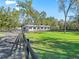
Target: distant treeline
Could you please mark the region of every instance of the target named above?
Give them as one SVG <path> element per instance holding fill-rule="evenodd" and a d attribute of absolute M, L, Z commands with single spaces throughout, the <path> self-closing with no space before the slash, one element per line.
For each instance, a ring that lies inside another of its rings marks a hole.
<path fill-rule="evenodd" d="M 42 11 L 43 12 L 38 12 L 38 11 L 32 8 L 28 11 L 27 10 L 23 12 L 26 12 L 22 15 L 21 11 L 22 13 L 22 9 L 18 11 L 15 9 L 13 8 L 12 10 L 10 7 L 6 8 L 4 7 L 0 7 L 0 30 L 5 30 L 3 31 L 8 30 L 10 30 L 18 28 L 22 25 L 32 24 L 37 25 L 47 25 L 51 26 L 51 31 L 64 31 L 64 23 L 63 19 L 59 20 L 53 17 L 47 17 L 47 16 L 46 12 Z M 66 27 L 67 31 L 79 31 L 79 16 L 75 16 L 75 18 L 73 18 L 73 19 L 66 22 L 67 28 Z M 22 19 L 24 19 L 23 22 L 23 24 L 21 24 Z"/>

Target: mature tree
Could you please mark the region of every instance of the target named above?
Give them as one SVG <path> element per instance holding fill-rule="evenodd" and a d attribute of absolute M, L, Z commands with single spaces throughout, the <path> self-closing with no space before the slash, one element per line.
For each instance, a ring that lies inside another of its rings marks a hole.
<path fill-rule="evenodd" d="M 62 30 L 64 29 L 64 23 L 63 19 L 61 19 L 58 21 L 59 29 Z"/>
<path fill-rule="evenodd" d="M 78 31 L 79 31 L 79 15 L 76 15 L 75 20 Z"/>
<path fill-rule="evenodd" d="M 23 22 L 25 21 L 25 17 L 23 16 L 29 17 L 31 17 L 29 16 L 33 14 L 31 4 L 32 4 L 32 0 L 19 0 L 17 1 L 19 8 L 20 6 L 20 12 L 22 13 L 20 13 L 22 17 L 23 19 L 24 17 Z"/>
<path fill-rule="evenodd" d="M 79 31 L 79 0 L 78 1 L 75 5 L 75 8 L 72 10 L 75 10 L 75 19 L 78 31 Z"/>
<path fill-rule="evenodd" d="M 67 28 L 66 23 L 67 17 L 70 10 L 77 1 L 78 0 L 59 0 L 59 8 L 64 14 L 64 18 L 65 20 L 64 25 L 65 29 L 64 27 L 64 32 L 66 32 L 66 26 Z"/>
<path fill-rule="evenodd" d="M 43 21 L 46 17 L 47 13 L 46 15 L 46 12 L 42 11 L 39 15 L 39 17 L 41 25 L 43 25 Z"/>
<path fill-rule="evenodd" d="M 19 12 L 17 11 L 12 11 L 10 7 L 6 8 L 2 7 L 0 9 L 0 27 L 2 30 L 6 30 L 4 29 L 9 30 L 15 28 L 19 26 L 19 19 L 18 21 L 19 16 Z"/>

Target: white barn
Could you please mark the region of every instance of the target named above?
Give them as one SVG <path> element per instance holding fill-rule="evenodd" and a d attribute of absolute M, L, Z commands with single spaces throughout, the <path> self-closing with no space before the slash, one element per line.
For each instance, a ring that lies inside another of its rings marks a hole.
<path fill-rule="evenodd" d="M 29 31 L 46 31 L 50 30 L 50 26 L 46 25 L 25 25 L 24 28 Z"/>

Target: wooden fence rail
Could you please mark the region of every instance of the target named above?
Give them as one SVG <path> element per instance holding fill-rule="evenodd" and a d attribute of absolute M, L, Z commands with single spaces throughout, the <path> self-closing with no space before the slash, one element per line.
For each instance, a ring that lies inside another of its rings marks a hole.
<path fill-rule="evenodd" d="M 1 59 L 6 59 L 4 58 L 8 59 L 10 59 L 8 58 L 13 59 L 38 59 L 38 58 L 36 54 L 33 50 L 30 44 L 30 42 L 28 38 L 27 40 L 24 34 L 25 33 L 21 33 L 19 34 L 18 35 L 16 38 L 15 42 L 9 42 L 5 41 L 8 43 L 13 44 L 11 48 L 8 53 L 4 56 L 1 57 Z M 12 57 L 14 58 L 10 58 L 11 57 Z M 17 58 L 16 57 L 17 55 Z"/>

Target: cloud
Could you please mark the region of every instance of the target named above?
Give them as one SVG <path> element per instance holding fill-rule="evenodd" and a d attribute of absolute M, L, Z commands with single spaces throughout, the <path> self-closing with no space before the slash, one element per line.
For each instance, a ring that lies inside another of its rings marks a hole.
<path fill-rule="evenodd" d="M 4 2 L 7 4 L 16 4 L 16 1 L 10 1 L 8 0 Z"/>
<path fill-rule="evenodd" d="M 19 11 L 19 7 L 15 7 L 15 9 Z"/>

